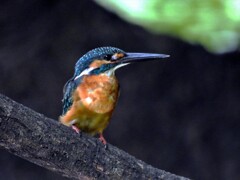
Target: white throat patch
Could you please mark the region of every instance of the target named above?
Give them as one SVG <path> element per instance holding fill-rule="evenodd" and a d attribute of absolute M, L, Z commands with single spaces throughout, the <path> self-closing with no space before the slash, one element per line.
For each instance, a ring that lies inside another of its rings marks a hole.
<path fill-rule="evenodd" d="M 121 67 L 128 65 L 130 63 L 123 63 L 125 64 L 120 64 L 114 67 L 114 68 L 107 71 L 106 72 L 107 75 L 110 76 L 114 75 L 115 71 L 116 70 Z"/>

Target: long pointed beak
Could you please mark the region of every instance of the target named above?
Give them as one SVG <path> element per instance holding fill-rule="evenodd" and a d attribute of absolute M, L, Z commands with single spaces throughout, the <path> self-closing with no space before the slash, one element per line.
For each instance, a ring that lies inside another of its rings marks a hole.
<path fill-rule="evenodd" d="M 145 61 L 153 60 L 158 59 L 166 58 L 170 56 L 170 55 L 165 54 L 161 54 L 147 53 L 126 53 L 125 57 L 121 58 L 119 61 L 119 63 L 131 63 Z"/>

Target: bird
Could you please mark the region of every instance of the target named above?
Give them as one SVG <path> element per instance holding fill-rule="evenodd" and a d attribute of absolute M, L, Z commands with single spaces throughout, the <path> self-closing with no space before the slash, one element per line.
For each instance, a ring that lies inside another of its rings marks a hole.
<path fill-rule="evenodd" d="M 73 77 L 68 80 L 64 86 L 63 91 L 63 100 L 62 98 L 63 106 L 62 114 L 58 120 L 63 124 L 70 127 L 78 133 L 84 132 L 93 136 L 97 134 L 99 135 L 99 139 L 105 146 L 107 142 L 103 135 L 103 132 L 108 125 L 111 117 L 116 105 L 119 95 L 119 84 L 115 74 L 116 70 L 124 66 L 134 63 L 146 61 L 166 58 L 170 56 L 166 54 L 144 53 L 138 53 L 126 52 L 118 48 L 108 46 L 106 47 L 101 47 L 91 50 L 84 55 L 76 62 Z"/>

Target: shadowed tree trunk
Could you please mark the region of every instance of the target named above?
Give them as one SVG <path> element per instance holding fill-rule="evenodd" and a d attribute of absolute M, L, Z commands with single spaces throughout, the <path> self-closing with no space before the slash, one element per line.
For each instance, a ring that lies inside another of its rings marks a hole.
<path fill-rule="evenodd" d="M 95 138 L 83 134 L 81 138 L 77 133 L 74 133 L 71 129 L 28 108 L 0 94 L 0 146 L 12 153 L 29 161 L 70 178 L 77 179 L 188 179 L 164 171 L 153 167 L 117 148 L 109 144 L 108 149 L 105 149 L 103 145 Z"/>

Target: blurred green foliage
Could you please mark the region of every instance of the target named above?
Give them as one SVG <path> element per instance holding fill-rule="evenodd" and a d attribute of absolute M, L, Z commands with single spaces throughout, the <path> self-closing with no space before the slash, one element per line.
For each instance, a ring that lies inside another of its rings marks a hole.
<path fill-rule="evenodd" d="M 239 47 L 240 37 L 240 0 L 183 0 L 185 1 L 177 0 L 96 0 L 96 2 L 113 12 L 117 13 L 122 18 L 132 23 L 137 24 L 155 33 L 162 33 L 183 39 L 184 40 L 194 44 L 200 44 L 210 51 L 217 53 L 223 53 L 233 51 Z"/>

